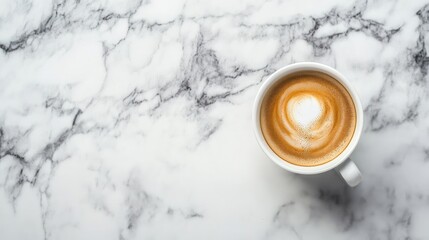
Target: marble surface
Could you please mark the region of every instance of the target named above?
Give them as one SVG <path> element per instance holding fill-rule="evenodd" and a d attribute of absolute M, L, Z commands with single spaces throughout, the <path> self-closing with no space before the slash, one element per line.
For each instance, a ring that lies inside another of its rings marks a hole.
<path fill-rule="evenodd" d="M 400 0 L 350 1 L 274 1 L 270 0 L 228 1 L 169 0 L 88 1 L 1 0 L 0 9 L 0 240 L 41 239 L 393 239 L 429 239 L 429 88 L 428 84 L 429 2 Z M 363 172 L 363 183 L 351 190 L 333 173 L 305 177 L 286 172 L 269 161 L 257 144 L 252 131 L 251 114 L 253 99 L 261 83 L 278 68 L 298 61 L 315 61 L 335 67 L 350 79 L 360 95 L 365 111 L 365 124 L 362 139 L 352 156 Z"/>

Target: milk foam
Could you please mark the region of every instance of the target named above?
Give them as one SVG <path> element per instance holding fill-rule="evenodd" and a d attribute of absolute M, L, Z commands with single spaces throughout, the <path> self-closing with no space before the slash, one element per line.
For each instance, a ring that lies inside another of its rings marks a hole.
<path fill-rule="evenodd" d="M 293 101 L 294 103 L 291 110 L 292 110 L 292 116 L 295 123 L 304 128 L 309 128 L 314 122 L 318 120 L 322 112 L 322 107 L 318 100 L 314 97 L 310 95 L 300 97 L 297 101 Z"/>

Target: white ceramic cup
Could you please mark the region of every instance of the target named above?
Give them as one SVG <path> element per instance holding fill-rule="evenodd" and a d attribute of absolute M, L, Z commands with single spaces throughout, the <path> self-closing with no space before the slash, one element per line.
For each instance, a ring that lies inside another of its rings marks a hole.
<path fill-rule="evenodd" d="M 363 110 L 358 95 L 351 85 L 344 76 L 334 69 L 328 66 L 322 64 L 310 62 L 302 62 L 286 66 L 276 71 L 263 83 L 258 92 L 254 103 L 253 116 L 254 128 L 257 140 L 262 149 L 271 160 L 279 166 L 291 172 L 308 175 L 315 174 L 319 174 L 330 170 L 335 169 L 348 185 L 352 187 L 356 186 L 361 182 L 362 178 L 361 174 L 356 165 L 349 157 L 355 148 L 360 138 L 363 126 Z M 333 160 L 321 165 L 308 167 L 295 165 L 284 160 L 274 153 L 267 143 L 262 133 L 260 122 L 260 111 L 263 98 L 272 85 L 284 77 L 293 73 L 302 72 L 306 71 L 314 71 L 326 74 L 332 77 L 342 84 L 346 88 L 353 100 L 356 112 L 356 127 L 352 138 L 346 149 Z"/>

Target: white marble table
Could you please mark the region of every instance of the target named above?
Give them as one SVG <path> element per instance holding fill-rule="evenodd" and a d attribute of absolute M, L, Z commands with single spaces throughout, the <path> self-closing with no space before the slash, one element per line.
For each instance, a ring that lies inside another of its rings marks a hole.
<path fill-rule="evenodd" d="M 19 1 L 8 0 L 0 2 L 0 240 L 123 239 L 429 239 L 429 56 L 429 2 L 421 1 L 299 1 L 193 1 L 167 0 L 145 1 Z M 350 79 L 360 95 L 365 111 L 365 125 L 362 140 L 352 156 L 363 172 L 364 180 L 356 189 L 347 188 L 334 173 L 311 177 L 303 177 L 285 172 L 267 159 L 255 141 L 251 124 L 251 108 L 257 89 L 270 73 L 283 66 L 298 61 L 316 61 L 335 67 Z"/>

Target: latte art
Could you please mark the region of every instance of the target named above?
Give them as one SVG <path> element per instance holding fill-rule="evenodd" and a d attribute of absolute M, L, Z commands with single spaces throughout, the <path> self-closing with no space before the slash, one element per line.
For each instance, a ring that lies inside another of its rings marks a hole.
<path fill-rule="evenodd" d="M 288 103 L 287 101 L 286 111 L 284 111 L 293 122 L 303 128 L 308 128 L 319 118 L 321 113 L 323 109 L 323 105 L 320 104 L 319 99 L 310 94 L 302 93 L 289 99 Z"/>
<path fill-rule="evenodd" d="M 314 166 L 323 164 L 330 161 L 340 154 L 348 145 L 353 135 L 356 122 L 356 115 L 353 101 L 345 88 L 336 80 L 319 73 L 308 73 L 294 76 L 282 80 L 270 89 L 263 101 L 261 109 L 261 126 L 264 137 L 273 151 L 283 159 L 296 165 L 307 166 Z"/>

